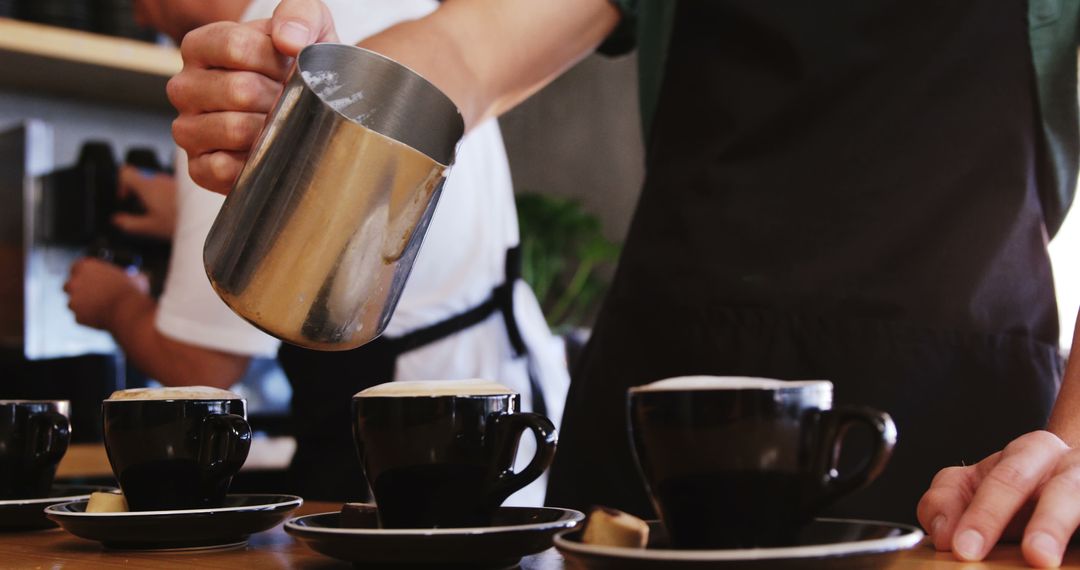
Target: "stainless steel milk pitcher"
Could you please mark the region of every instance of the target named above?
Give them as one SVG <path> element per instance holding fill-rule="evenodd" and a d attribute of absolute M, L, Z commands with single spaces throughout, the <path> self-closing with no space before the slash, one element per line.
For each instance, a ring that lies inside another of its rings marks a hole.
<path fill-rule="evenodd" d="M 463 120 L 452 101 L 418 74 L 374 52 L 339 44 L 316 44 L 302 50 L 281 96 L 240 175 L 208 234 L 203 253 L 207 274 L 216 292 L 232 310 L 264 331 L 293 344 L 321 350 L 353 349 L 377 337 L 388 324 L 438 200 L 446 172 L 464 130 Z"/>

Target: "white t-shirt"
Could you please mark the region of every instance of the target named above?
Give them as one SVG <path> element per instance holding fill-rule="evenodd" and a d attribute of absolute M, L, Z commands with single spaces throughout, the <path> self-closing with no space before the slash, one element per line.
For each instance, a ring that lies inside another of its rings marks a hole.
<path fill-rule="evenodd" d="M 181 151 L 176 154 L 175 174 L 177 185 L 177 216 L 170 260 L 162 294 L 159 300 L 155 323 L 159 332 L 169 337 L 192 345 L 244 355 L 270 357 L 275 355 L 280 341 L 259 331 L 230 310 L 212 289 L 203 265 L 203 245 L 209 230 L 224 200 L 223 196 L 198 187 L 189 177 L 186 153 Z"/>
<path fill-rule="evenodd" d="M 408 281 L 384 335 L 394 337 L 462 313 L 486 300 L 494 287 L 505 281 L 505 251 L 518 243 L 518 228 L 509 167 L 497 121 L 491 120 L 475 128 L 463 139 Z M 193 345 L 251 356 L 273 356 L 280 341 L 259 331 L 231 311 L 213 291 L 206 276 L 202 259 L 203 242 L 225 198 L 196 186 L 189 176 L 185 154 L 179 151 L 176 163 L 178 219 L 169 270 L 157 313 L 156 326 L 162 334 Z M 498 311 L 480 324 L 397 358 L 395 380 L 483 378 L 497 380 L 520 394 L 524 410 L 532 410 L 527 360 L 513 355 L 502 316 Z M 536 376 L 543 386 L 548 417 L 559 426 L 569 382 L 562 343 L 550 333 L 532 290 L 520 279 L 515 285 L 515 317 L 529 350 Z M 395 23 L 425 16 L 439 5 L 433 0 L 324 0 L 333 13 L 340 41 L 352 44 Z M 278 0 L 254 0 L 245 12 L 244 21 L 270 17 Z M 538 504 L 543 500 L 543 480 L 512 497 L 508 504 Z M 532 457 L 534 446 L 531 438 L 525 437 L 519 455 L 519 463 Z"/>

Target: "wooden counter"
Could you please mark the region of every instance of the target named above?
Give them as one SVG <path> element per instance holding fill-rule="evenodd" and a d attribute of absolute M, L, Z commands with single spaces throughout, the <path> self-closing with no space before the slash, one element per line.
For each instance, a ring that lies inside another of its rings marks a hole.
<path fill-rule="evenodd" d="M 57 468 L 58 479 L 111 477 L 112 473 L 103 444 L 71 444 Z M 248 457 L 243 466 L 242 471 L 273 470 L 283 470 L 287 468 L 295 451 L 296 443 L 292 437 L 254 437 Z"/>
<path fill-rule="evenodd" d="M 352 566 L 317 554 L 290 537 L 280 525 L 272 530 L 254 535 L 246 548 L 214 552 L 178 554 L 116 552 L 104 551 L 98 543 L 77 538 L 59 529 L 44 531 L 0 534 L 0 565 L 4 568 L 61 568 L 74 570 L 109 568 L 151 568 L 174 569 L 198 567 L 220 569 L 250 568 L 259 570 L 282 569 L 346 569 Z M 986 563 L 974 564 L 955 562 L 949 554 L 937 553 L 927 546 L 921 546 L 908 552 L 892 570 L 988 570 L 1025 568 L 1018 546 L 1006 545 L 996 549 Z M 564 562 L 556 550 L 552 549 L 538 555 L 525 558 L 520 567 L 525 570 L 564 570 Z M 304 505 L 296 514 L 307 514 L 337 510 L 341 506 L 334 503 L 312 502 Z M 1080 568 L 1080 549 L 1076 549 L 1067 556 L 1064 567 Z"/>

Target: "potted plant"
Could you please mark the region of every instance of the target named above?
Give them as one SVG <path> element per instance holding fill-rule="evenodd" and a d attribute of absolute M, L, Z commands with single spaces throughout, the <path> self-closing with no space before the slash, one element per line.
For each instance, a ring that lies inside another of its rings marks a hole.
<path fill-rule="evenodd" d="M 522 274 L 537 296 L 549 325 L 555 333 L 563 337 L 567 344 L 568 359 L 572 364 L 577 351 L 584 342 L 609 283 L 606 277 L 619 255 L 620 247 L 603 236 L 600 220 L 594 215 L 585 211 L 578 201 L 530 192 L 518 194 L 516 198 L 521 238 Z"/>

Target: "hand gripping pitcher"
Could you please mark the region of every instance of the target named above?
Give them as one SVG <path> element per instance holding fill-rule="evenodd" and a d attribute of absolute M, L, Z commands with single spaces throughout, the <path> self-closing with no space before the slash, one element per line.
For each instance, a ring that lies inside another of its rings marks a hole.
<path fill-rule="evenodd" d="M 215 291 L 233 311 L 267 333 L 294 344 L 318 350 L 347 350 L 375 339 L 388 324 L 439 198 L 444 179 L 464 129 L 463 119 L 450 99 L 416 73 L 376 53 L 348 45 L 318 44 L 304 48 L 247 162 L 207 236 L 204 251 L 205 270 Z"/>

